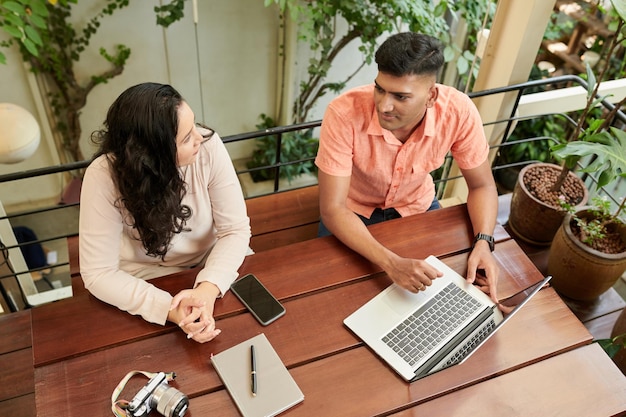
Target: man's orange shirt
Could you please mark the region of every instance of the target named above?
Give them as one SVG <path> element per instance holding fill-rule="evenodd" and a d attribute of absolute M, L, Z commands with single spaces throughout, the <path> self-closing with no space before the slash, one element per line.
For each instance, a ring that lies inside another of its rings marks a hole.
<path fill-rule="evenodd" d="M 438 84 L 438 96 L 433 107 L 427 109 L 424 120 L 404 144 L 389 131 L 380 126 L 374 103 L 374 83 L 350 90 L 337 97 L 329 104 L 322 121 L 319 150 L 315 162 L 319 169 L 332 176 L 351 176 L 347 205 L 352 211 L 369 218 L 375 208 L 394 208 L 403 216 L 425 212 L 430 206 L 435 195 L 434 183 L 430 172 L 440 167 L 449 151 L 460 168 L 469 169 L 477 167 L 487 159 L 489 150 L 479 113 L 467 95 L 451 87 Z"/>

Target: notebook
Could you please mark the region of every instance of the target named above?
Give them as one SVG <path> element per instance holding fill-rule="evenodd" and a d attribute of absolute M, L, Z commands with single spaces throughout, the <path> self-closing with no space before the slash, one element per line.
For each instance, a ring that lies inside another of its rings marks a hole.
<path fill-rule="evenodd" d="M 268 417 L 275 416 L 304 400 L 304 395 L 263 332 L 262 333 L 211 357 L 213 365 L 240 412 L 245 417 Z M 251 370 L 251 348 L 254 344 L 256 371 L 256 396 L 252 395 Z"/>
<path fill-rule="evenodd" d="M 344 324 L 350 329 L 407 381 L 413 381 L 466 360 L 474 352 L 542 288 L 552 277 L 547 277 L 515 295 L 500 301 L 499 308 L 488 296 L 434 256 L 430 256 L 425 260 L 444 274 L 435 280 L 432 285 L 425 291 L 414 294 L 394 284 L 384 290 L 345 319 Z"/>

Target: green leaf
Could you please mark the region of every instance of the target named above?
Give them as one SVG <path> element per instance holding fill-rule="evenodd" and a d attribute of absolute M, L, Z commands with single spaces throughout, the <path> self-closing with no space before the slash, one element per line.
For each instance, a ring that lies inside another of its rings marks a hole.
<path fill-rule="evenodd" d="M 28 51 L 30 53 L 34 56 L 39 56 L 39 54 L 36 45 L 28 38 L 23 38 L 22 43 Z"/>
<path fill-rule="evenodd" d="M 617 12 L 621 19 L 626 21 L 626 0 L 611 0 L 611 2 L 616 12 Z"/>
<path fill-rule="evenodd" d="M 455 56 L 455 52 L 454 48 L 450 46 L 446 46 L 444 49 L 444 58 L 445 62 L 449 62 L 453 60 Z"/>
<path fill-rule="evenodd" d="M 562 158 L 579 158 L 587 156 L 595 156 L 594 160 L 581 172 L 594 173 L 598 173 L 598 187 L 604 186 L 610 183 L 618 177 L 626 175 L 626 132 L 612 127 L 610 133 L 605 131 L 597 134 L 588 136 L 585 141 L 577 141 L 571 142 L 562 147 L 553 147 L 553 155 Z"/>
<path fill-rule="evenodd" d="M 595 133 L 602 125 L 603 124 L 603 120 L 601 119 L 593 119 L 589 124 L 588 129 L 587 127 L 586 132 L 591 132 Z"/>
<path fill-rule="evenodd" d="M 20 28 L 14 27 L 15 26 L 5 25 L 7 26 L 3 26 L 5 32 L 6 32 L 11 36 L 18 39 L 22 39 L 23 35 L 22 29 L 21 31 Z"/>
<path fill-rule="evenodd" d="M 34 14 L 38 16 L 47 17 L 49 13 L 45 5 L 47 2 L 43 0 L 34 0 L 29 2 L 29 6 L 30 6 Z"/>
<path fill-rule="evenodd" d="M 457 61 L 456 66 L 459 73 L 460 74 L 466 74 L 469 68 L 469 64 L 467 60 L 463 57 L 462 56 L 457 59 Z"/>
<path fill-rule="evenodd" d="M 6 64 L 6 57 L 1 51 L 0 54 L 0 64 Z"/>
<path fill-rule="evenodd" d="M 13 13 L 10 13 L 3 17 L 6 19 L 5 25 L 9 25 L 17 27 L 23 27 L 25 24 L 23 20 L 17 15 Z"/>
<path fill-rule="evenodd" d="M 586 63 L 586 70 L 588 86 L 587 91 L 587 95 L 588 99 L 592 95 L 595 88 L 596 83 L 596 79 L 594 74 L 589 64 L 590 63 Z"/>
<path fill-rule="evenodd" d="M 451 2 L 443 1 L 439 1 L 441 2 L 436 2 L 438 3 L 434 10 L 434 15 L 437 16 L 443 16 L 446 12 L 450 10 L 451 11 L 451 15 L 454 15 L 454 8 L 451 9 L 452 4 L 449 3 Z"/>
<path fill-rule="evenodd" d="M 619 351 L 622 347 L 621 345 L 613 343 L 613 339 L 601 339 L 596 341 L 600 345 L 610 358 L 613 358 Z"/>
<path fill-rule="evenodd" d="M 0 6 L 6 9 L 23 16 L 24 15 L 26 14 L 25 11 L 24 7 L 20 4 L 16 2 L 12 1 L 7 1 L 3 3 L 0 3 Z"/>
<path fill-rule="evenodd" d="M 27 26 L 23 29 L 25 29 L 26 36 L 31 40 L 37 45 L 43 45 L 42 39 L 41 38 L 38 32 L 31 26 Z"/>
<path fill-rule="evenodd" d="M 41 29 L 45 29 L 47 27 L 46 22 L 41 16 L 33 14 L 29 18 L 30 22 L 35 26 Z"/>

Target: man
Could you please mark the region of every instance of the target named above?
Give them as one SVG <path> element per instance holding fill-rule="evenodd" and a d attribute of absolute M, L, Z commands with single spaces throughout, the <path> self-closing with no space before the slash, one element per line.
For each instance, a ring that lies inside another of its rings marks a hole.
<path fill-rule="evenodd" d="M 395 283 L 412 292 L 424 291 L 441 273 L 423 260 L 400 257 L 379 243 L 369 232 L 366 225 L 398 217 L 421 213 L 438 207 L 433 180 L 429 173 L 442 165 L 449 150 L 461 170 L 469 190 L 467 205 L 476 239 L 468 261 L 467 281 L 478 284 L 497 303 L 496 288 L 499 269 L 492 255 L 494 229 L 497 213 L 497 193 L 488 158 L 488 145 L 477 109 L 466 95 L 453 88 L 435 83 L 437 74 L 444 62 L 441 42 L 429 36 L 409 32 L 393 35 L 382 44 L 375 55 L 378 71 L 374 84 L 355 88 L 342 94 L 330 103 L 323 118 L 320 136 L 320 145 L 316 161 L 319 171 L 320 207 L 321 213 L 320 236 L 333 234 L 346 245 L 382 268 Z M 475 276 L 478 269 L 484 270 L 486 278 Z"/>

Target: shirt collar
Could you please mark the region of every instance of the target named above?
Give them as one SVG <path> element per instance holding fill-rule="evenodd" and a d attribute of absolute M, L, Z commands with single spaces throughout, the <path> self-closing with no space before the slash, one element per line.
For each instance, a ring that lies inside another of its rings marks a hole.
<path fill-rule="evenodd" d="M 367 130 L 367 135 L 374 136 L 382 136 L 387 143 L 394 144 L 400 143 L 398 139 L 389 131 L 381 127 L 376 110 L 374 107 Z M 415 132 L 423 131 L 423 137 L 433 137 L 436 132 L 436 118 L 433 107 L 427 108 L 427 109 L 422 122 L 424 124 L 423 129 L 417 129 L 409 139 L 407 142 L 415 137 Z"/>
<path fill-rule="evenodd" d="M 379 121 L 377 113 L 376 108 L 374 107 L 367 130 L 367 136 L 382 136 L 387 143 L 396 145 L 401 143 L 391 132 L 381 127 Z"/>

